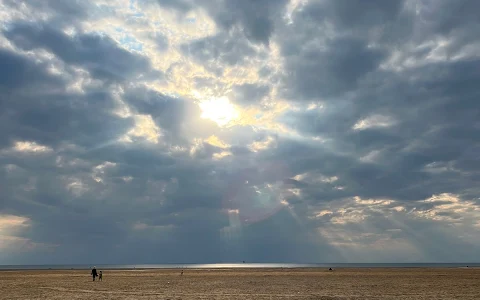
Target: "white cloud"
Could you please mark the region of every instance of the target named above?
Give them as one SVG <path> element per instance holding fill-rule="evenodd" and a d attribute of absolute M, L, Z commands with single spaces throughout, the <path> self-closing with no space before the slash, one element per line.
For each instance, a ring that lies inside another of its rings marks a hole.
<path fill-rule="evenodd" d="M 44 153 L 54 151 L 50 147 L 39 144 L 35 142 L 27 141 L 16 141 L 13 147 L 14 152 L 15 151 L 27 153 Z"/>
<path fill-rule="evenodd" d="M 431 204 L 431 206 L 423 207 L 415 207 L 411 213 L 416 216 L 423 218 L 439 221 L 445 221 L 451 224 L 464 224 L 480 218 L 480 207 L 473 201 L 469 201 L 461 200 L 458 195 L 447 193 L 442 193 L 444 194 L 434 195 L 429 198 L 419 202 L 420 203 Z"/>
<path fill-rule="evenodd" d="M 103 182 L 103 177 L 108 169 L 112 168 L 116 166 L 116 163 L 112 163 L 112 162 L 107 161 L 93 168 L 93 172 L 92 177 L 96 182 Z"/>
<path fill-rule="evenodd" d="M 273 137 L 269 136 L 264 140 L 260 141 L 256 141 L 249 145 L 248 147 L 254 152 L 263 151 L 267 150 L 273 146 L 274 146 L 275 142 L 275 140 Z"/>
<path fill-rule="evenodd" d="M 135 123 L 134 127 L 127 132 L 124 136 L 120 138 L 120 142 L 133 143 L 136 138 L 141 138 L 149 142 L 157 145 L 161 136 L 161 130 L 155 123 L 150 115 L 135 115 L 134 117 Z"/>
<path fill-rule="evenodd" d="M 391 117 L 380 115 L 373 115 L 358 121 L 353 127 L 354 130 L 364 130 L 366 129 L 380 127 L 378 128 L 385 127 L 389 127 L 395 124 L 395 122 Z"/>
<path fill-rule="evenodd" d="M 301 181 L 309 183 L 321 183 L 319 182 L 326 183 L 333 183 L 339 180 L 340 179 L 336 176 L 326 176 L 320 173 L 316 172 L 308 172 L 306 173 L 298 174 L 293 177 L 292 178 L 298 181 Z"/>

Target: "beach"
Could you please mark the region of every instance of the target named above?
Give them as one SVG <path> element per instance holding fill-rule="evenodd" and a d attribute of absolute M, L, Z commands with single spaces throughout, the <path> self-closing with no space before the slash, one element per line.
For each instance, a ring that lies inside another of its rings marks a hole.
<path fill-rule="evenodd" d="M 181 269 L 167 269 L 103 270 L 103 281 L 92 282 L 89 270 L 42 270 L 0 271 L 0 299 L 169 299 L 386 299 L 480 299 L 480 268 L 374 268 L 338 269 L 331 271 L 327 269 L 301 269 L 185 269 L 184 274 L 180 275 Z"/>

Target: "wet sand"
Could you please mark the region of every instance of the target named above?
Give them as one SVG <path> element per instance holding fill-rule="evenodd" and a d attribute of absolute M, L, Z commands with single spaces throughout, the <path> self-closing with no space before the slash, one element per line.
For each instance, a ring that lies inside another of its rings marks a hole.
<path fill-rule="evenodd" d="M 321 269 L 244 269 L 214 270 L 185 270 L 184 275 L 180 277 L 180 270 L 104 270 L 103 282 L 93 282 L 88 270 L 77 270 L 57 271 L 53 270 L 31 271 L 0 271 L 0 299 L 176 299 L 480 299 L 480 269 L 474 268 L 429 269 L 419 268 L 398 268 L 394 269 L 380 268 L 362 268 L 360 269 L 339 269 L 332 271 Z"/>

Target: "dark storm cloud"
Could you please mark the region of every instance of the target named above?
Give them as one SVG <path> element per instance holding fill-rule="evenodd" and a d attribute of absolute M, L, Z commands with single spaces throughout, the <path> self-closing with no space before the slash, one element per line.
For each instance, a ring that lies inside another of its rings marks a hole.
<path fill-rule="evenodd" d="M 158 4 L 166 8 L 175 9 L 183 13 L 198 7 L 204 9 L 214 20 L 219 27 L 228 32 L 231 28 L 239 28 L 250 41 L 259 43 L 268 44 L 271 36 L 275 30 L 275 24 L 276 20 L 282 18 L 285 6 L 289 2 L 285 0 L 263 0 L 259 1 L 249 0 L 227 0 L 205 1 L 186 1 L 157 0 Z"/>
<path fill-rule="evenodd" d="M 4 35 L 19 47 L 25 50 L 42 49 L 46 49 L 55 54 L 58 58 L 62 59 L 65 63 L 86 68 L 93 76 L 101 79 L 117 81 L 130 79 L 140 75 L 148 77 L 153 75 L 148 58 L 130 52 L 119 47 L 113 40 L 108 37 L 92 34 L 81 34 L 77 36 L 71 37 L 60 31 L 54 29 L 45 25 L 19 24 L 11 25 L 9 29 Z"/>
<path fill-rule="evenodd" d="M 379 0 L 370 1 L 366 3 L 360 0 L 348 1 L 350 0 L 341 0 L 337 1 L 312 1 L 304 10 L 305 15 L 316 21 L 324 21 L 327 17 L 340 30 L 354 30 L 360 27 L 361 29 L 368 28 L 375 26 L 382 26 L 394 22 L 405 4 L 404 0 L 383 1 Z"/>
<path fill-rule="evenodd" d="M 270 91 L 270 87 L 266 85 L 248 84 L 244 84 L 242 85 L 238 85 L 234 87 L 235 98 L 235 102 L 246 105 L 260 102 L 264 97 L 268 95 Z"/>
<path fill-rule="evenodd" d="M 35 141 L 43 145 L 55 146 L 61 143 L 70 142 L 79 145 L 91 147 L 96 143 L 114 138 L 118 132 L 131 126 L 131 121 L 127 119 L 122 119 L 113 116 L 111 112 L 116 107 L 112 98 L 108 93 L 97 91 L 88 92 L 83 95 L 65 92 L 65 80 L 48 74 L 42 66 L 37 65 L 24 57 L 3 51 L 0 55 L 8 59 L 2 70 L 0 85 L 4 94 L 1 104 L 3 108 L 0 117 L 3 132 L 1 142 L 5 146 L 16 140 Z M 92 109 L 97 114 L 91 114 Z M 24 84 L 28 79 L 29 85 Z M 26 85 L 25 89 L 20 88 Z"/>
<path fill-rule="evenodd" d="M 324 105 L 317 109 L 286 113 L 280 120 L 302 134 L 327 140 L 320 147 L 301 147 L 298 142 L 288 141 L 279 144 L 283 152 L 272 160 L 282 159 L 295 174 L 319 170 L 324 176 L 338 176 L 336 182 L 308 182 L 308 178 L 319 176 L 309 173 L 305 179 L 288 183 L 302 192 L 301 198 L 292 195 L 289 199 L 299 215 L 305 214 L 304 202 L 329 209 L 324 203 L 333 203 L 342 198 L 357 196 L 376 199 L 395 199 L 398 204 L 422 207 L 417 201 L 444 193 L 458 194 L 462 202 L 477 199 L 479 190 L 474 183 L 478 176 L 478 161 L 474 152 L 478 149 L 480 108 L 474 99 L 479 95 L 472 86 L 480 77 L 478 60 L 467 55 L 459 60 L 427 61 L 437 46 L 431 45 L 422 51 L 414 46 L 434 37 L 450 39 L 445 52 L 448 58 L 465 52 L 467 47 L 474 47 L 474 41 L 459 37 L 473 37 L 480 21 L 466 15 L 465 19 L 448 17 L 449 22 L 430 13 L 440 8 L 432 4 L 416 17 L 402 5 L 387 1 L 367 11 L 359 8 L 347 12 L 341 2 L 311 2 L 293 16 L 292 32 L 300 32 L 291 39 L 279 38 L 285 58 L 286 74 L 282 92 L 292 101 L 319 101 Z M 448 248 L 460 244 L 471 247 L 467 241 L 454 238 L 457 233 L 433 229 L 429 220 L 418 222 L 407 217 L 399 222 L 415 227 L 401 234 L 430 259 L 441 261 L 453 256 L 474 257 L 471 252 L 434 252 L 435 247 L 447 239 Z M 395 48 L 402 59 L 415 58 L 417 64 L 400 70 L 380 69 L 380 65 L 388 60 Z M 458 12 L 472 4 L 448 2 L 440 4 L 450 6 L 450 10 Z M 451 217 L 463 222 L 470 222 L 466 216 L 443 211 L 437 215 Z M 368 223 L 379 218 L 372 212 L 361 211 L 362 216 L 372 219 L 362 225 L 372 228 Z M 329 30 L 325 22 L 333 26 L 334 30 L 323 36 L 313 29 Z M 436 213 L 442 202 L 429 203 L 429 210 Z M 433 236 L 427 241 L 415 238 L 423 232 Z M 362 232 L 354 229 L 349 235 L 359 236 Z M 345 41 L 354 42 L 349 48 Z M 448 29 L 441 24 L 451 24 Z"/>
<path fill-rule="evenodd" d="M 155 262 L 152 250 L 162 250 L 162 256 L 155 259 L 166 262 L 213 260 L 208 254 L 216 253 L 220 241 L 217 232 L 221 227 L 228 225 L 228 219 L 218 210 L 221 206 L 213 200 L 220 201 L 221 189 L 212 189 L 213 185 L 210 178 L 205 176 L 211 167 L 201 167 L 198 163 L 182 165 L 178 162 L 164 162 L 158 159 L 158 152 L 137 148 L 130 150 L 138 153 L 130 157 L 110 154 L 109 159 L 118 165 L 105 169 L 104 173 L 99 175 L 103 182 L 95 182 L 92 177 L 95 165 L 102 161 L 98 155 L 87 159 L 87 169 L 58 167 L 46 169 L 34 161 L 24 164 L 25 170 L 24 174 L 31 178 L 37 178 L 32 189 L 23 188 L 30 182 L 15 170 L 1 173 L 7 178 L 2 178 L 2 182 L 13 188 L 1 191 L 9 200 L 4 204 L 7 212 L 28 217 L 32 220 L 31 230 L 24 232 L 21 236 L 45 243 L 60 244 L 55 262 L 77 263 L 91 261 L 88 245 L 95 244 L 98 249 L 105 249 L 110 255 L 100 255 L 96 258 L 106 262 L 126 261 L 135 262 L 138 252 L 146 255 L 140 262 Z M 203 241 L 211 241 L 198 248 L 193 256 L 191 250 L 183 249 L 188 245 L 197 244 L 191 238 L 192 234 L 201 236 Z M 173 230 L 174 237 L 162 237 L 164 231 Z M 62 154 L 66 163 L 73 159 L 67 152 Z M 178 246 L 187 253 L 175 255 Z M 143 223 L 147 226 L 134 229 L 137 223 Z M 132 176 L 131 181 L 121 180 L 126 176 Z M 149 231 L 146 237 L 138 232 Z M 140 161 L 149 158 L 147 165 Z M 11 164 L 16 161 L 10 158 Z M 42 172 L 42 178 L 37 173 Z M 200 181 L 200 177 L 206 178 Z M 16 195 L 15 200 L 11 196 Z"/>
<path fill-rule="evenodd" d="M 287 96 L 298 100 L 337 97 L 356 89 L 363 77 L 377 70 L 380 64 L 387 56 L 386 48 L 381 44 L 370 44 L 371 32 L 376 30 L 380 36 L 393 24 L 399 23 L 403 26 L 409 24 L 397 19 L 403 7 L 403 1 L 374 1 L 366 4 L 360 1 L 340 1 L 311 1 L 292 15 L 293 23 L 281 29 L 291 33 L 278 36 L 285 62 L 286 73 L 285 82 Z M 379 40 L 374 34 L 373 41 Z"/>
<path fill-rule="evenodd" d="M 24 216 L 30 219 L 30 227 L 21 234 L 34 242 L 61 246 L 55 247 L 58 260 L 68 261 L 68 253 L 81 257 L 87 257 L 88 245 L 94 243 L 100 247 L 112 247 L 111 238 L 120 243 L 131 229 L 128 223 L 118 221 L 117 215 L 127 215 L 131 213 L 116 206 L 123 202 L 125 208 L 136 197 L 158 197 L 158 188 L 147 183 L 149 176 L 160 177 L 152 169 L 137 171 L 137 179 L 142 187 L 130 190 L 131 199 L 114 196 L 111 188 L 125 183 L 121 178 L 113 177 L 108 186 L 94 180 L 96 167 L 109 160 L 124 166 L 123 176 L 135 175 L 135 171 L 143 165 L 157 167 L 172 165 L 171 159 L 148 149 L 126 149 L 120 146 L 107 148 L 110 152 L 100 151 L 128 131 L 134 123 L 131 118 L 121 118 L 112 114 L 117 105 L 107 85 L 91 90 L 87 89 L 81 94 L 65 90 L 72 74 L 53 75 L 46 71 L 48 64 L 34 62 L 29 58 L 2 49 L 0 56 L 2 67 L 0 87 L 6 97 L 2 97 L 0 119 L 2 126 L 2 152 L 0 158 L 2 169 L 2 212 Z M 103 49 L 100 38 L 97 43 L 69 44 L 68 39 L 57 32 L 47 31 L 64 42 L 63 47 L 70 49 L 81 44 L 83 49 L 75 50 L 78 55 L 83 50 L 84 57 L 74 58 L 57 44 L 51 49 L 68 62 L 80 65 L 98 64 L 92 70 L 111 68 L 107 60 L 98 60 L 89 54 L 116 53 L 109 41 Z M 51 147 L 47 153 L 21 153 L 7 148 L 14 145 L 14 141 L 28 141 Z M 32 37 L 26 32 L 15 31 L 16 38 L 21 38 L 26 43 L 40 43 L 35 34 L 33 41 L 25 41 Z M 135 63 L 128 54 L 120 51 L 120 56 L 127 59 L 126 63 Z M 133 205 L 139 212 L 150 210 L 137 205 Z M 55 259 L 45 254 L 39 250 L 42 259 Z M 128 74 L 128 69 L 116 68 Z M 90 234 L 98 226 L 97 234 Z M 148 72 L 148 64 L 140 64 L 145 67 Z M 134 215 L 129 221 L 135 222 Z M 139 66 L 131 66 L 138 70 Z"/>
<path fill-rule="evenodd" d="M 323 51 L 316 48 L 310 48 L 306 47 L 302 49 L 288 50 L 290 53 L 284 53 L 287 59 L 286 69 L 290 76 L 288 76 L 288 84 L 293 86 L 287 95 L 292 99 L 295 95 L 310 99 L 318 97 L 334 97 L 350 91 L 356 88 L 359 80 L 370 72 L 376 69 L 385 56 L 384 50 L 376 49 L 369 49 L 365 41 L 353 38 L 339 38 L 328 43 Z"/>
<path fill-rule="evenodd" d="M 7 146 L 15 140 L 35 141 L 43 145 L 56 145 L 74 140 L 77 145 L 90 146 L 94 143 L 112 138 L 119 130 L 128 128 L 132 123 L 128 120 L 122 120 L 111 115 L 111 110 L 116 107 L 110 94 L 100 91 L 92 91 L 82 95 L 71 93 L 65 91 L 66 79 L 49 74 L 45 69 L 47 65 L 34 63 L 25 57 L 4 50 L 0 52 L 1 62 L 3 66 L 0 77 L 0 87 L 4 95 L 0 103 L 3 109 L 0 118 L 2 125 L 1 145 Z M 91 114 L 91 110 L 97 111 L 95 115 Z M 107 119 L 110 122 L 104 123 Z"/>
<path fill-rule="evenodd" d="M 283 10 L 288 1 L 284 0 L 265 0 L 259 1 L 249 0 L 245 1 L 233 0 L 226 0 L 221 2 L 221 6 L 215 5 L 210 1 L 207 9 L 220 26 L 227 30 L 237 25 L 242 27 L 247 38 L 253 41 L 268 44 L 270 36 L 272 35 L 275 29 L 274 27 L 275 19 L 281 18 Z"/>
<path fill-rule="evenodd" d="M 445 35 L 449 35 L 455 32 L 467 31 L 472 33 L 477 30 L 480 22 L 478 15 L 474 12 L 479 9 L 480 5 L 478 2 L 465 0 L 455 1 L 442 0 L 437 2 L 429 1 L 425 1 L 419 4 L 420 13 L 422 14 L 427 22 L 428 26 L 433 32 Z"/>
<path fill-rule="evenodd" d="M 196 62 L 206 66 L 206 67 L 220 76 L 223 72 L 225 65 L 231 66 L 242 65 L 247 62 L 249 57 L 257 54 L 257 51 L 253 47 L 246 39 L 239 36 L 237 31 L 233 31 L 228 33 L 221 33 L 196 40 L 190 43 L 181 46 L 182 51 L 185 56 L 191 56 Z"/>
<path fill-rule="evenodd" d="M 2 71 L 0 74 L 0 86 L 3 92 L 9 92 L 0 100 L 2 104 L 7 102 L 9 94 L 20 89 L 24 89 L 27 85 L 27 84 L 33 88 L 42 89 L 54 86 L 63 82 L 61 78 L 56 78 L 32 62 L 19 55 L 7 50 L 1 49 L 0 52 L 0 67 Z"/>
<path fill-rule="evenodd" d="M 480 138 L 478 128 L 479 111 L 475 98 L 476 93 L 470 85 L 479 77 L 477 60 L 452 63 L 440 63 L 407 71 L 400 77 L 396 74 L 381 73 L 382 79 L 377 81 L 377 89 L 359 89 L 353 102 L 347 101 L 327 102 L 324 109 L 300 113 L 294 118 L 285 118 L 297 130 L 315 136 L 319 135 L 325 138 L 330 138 L 336 147 L 346 152 L 352 157 L 360 158 L 377 151 L 372 162 L 356 162 L 343 173 L 338 173 L 340 178 L 348 178 L 362 186 L 361 190 L 351 190 L 352 194 L 370 197 L 382 196 L 407 199 L 420 199 L 433 194 L 449 191 L 460 194 L 471 181 L 472 172 L 465 172 L 461 176 L 452 174 L 447 177 L 443 175 L 424 172 L 423 168 L 428 164 L 453 162 L 458 165 L 457 160 L 476 162 L 471 149 L 478 147 L 476 141 Z M 391 126 L 355 130 L 354 125 L 363 119 L 375 114 L 386 115 L 393 119 Z M 414 73 L 417 78 L 413 83 L 409 79 Z"/>
<path fill-rule="evenodd" d="M 331 189 L 330 194 L 357 195 L 364 197 L 384 197 L 407 200 L 420 200 L 435 194 L 449 192 L 461 194 L 472 182 L 474 173 L 458 170 L 462 173 L 436 174 L 425 172 L 423 167 L 432 163 L 454 163 L 458 160 L 475 161 L 469 149 L 475 149 L 479 136 L 478 125 L 479 109 L 474 99 L 477 94 L 472 85 L 480 76 L 477 59 L 466 59 L 458 61 L 434 62 L 409 68 L 400 72 L 380 70 L 379 66 L 392 54 L 389 42 L 394 44 L 400 41 L 405 42 L 405 32 L 398 32 L 392 36 L 379 38 L 371 33 L 373 29 L 391 34 L 396 32 L 389 30 L 402 24 L 409 30 L 413 30 L 414 11 L 407 12 L 406 4 L 401 1 L 386 1 L 359 6 L 360 2 L 352 1 L 313 1 L 294 14 L 292 30 L 301 32 L 291 40 L 279 37 L 286 60 L 285 94 L 293 101 L 305 100 L 324 101 L 323 109 L 301 112 L 291 112 L 283 117 L 285 122 L 300 132 L 329 139 L 328 145 L 343 152 L 341 158 L 350 160 L 349 166 L 332 159 L 334 174 L 340 178 L 338 184 L 347 187 L 341 192 Z M 420 36 L 424 38 L 434 33 L 448 37 L 451 32 L 467 31 L 466 24 L 472 27 L 471 32 L 475 31 L 478 21 L 468 17 L 464 20 L 448 17 L 451 21 L 444 20 L 427 12 L 428 8 L 424 7 L 425 11 L 417 17 L 428 25 L 418 26 L 408 35 L 415 44 Z M 357 130 L 353 127 L 363 120 L 375 120 L 376 115 L 385 116 L 391 124 Z M 334 30 L 328 36 L 314 32 L 314 28 L 328 30 L 327 23 L 332 25 Z M 452 5 L 451 10 L 459 11 L 464 3 L 447 2 L 440 5 Z M 463 41 L 454 39 L 450 49 L 460 49 Z M 316 161 L 325 161 L 325 154 L 316 152 Z M 450 24 L 449 31 L 439 24 Z M 316 164 L 319 169 L 326 169 L 322 164 Z M 413 50 L 404 48 L 406 55 Z M 430 51 L 422 55 L 424 60 Z M 322 192 L 327 199 L 332 197 Z M 374 41 L 377 46 L 369 46 Z"/>
<path fill-rule="evenodd" d="M 193 8 L 193 3 L 187 0 L 156 0 L 157 3 L 161 6 L 172 9 L 172 8 L 178 10 L 183 13 L 187 12 Z"/>

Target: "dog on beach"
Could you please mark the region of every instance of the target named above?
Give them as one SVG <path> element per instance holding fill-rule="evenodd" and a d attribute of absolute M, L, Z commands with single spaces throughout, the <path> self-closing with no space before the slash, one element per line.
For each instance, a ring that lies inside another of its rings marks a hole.
<path fill-rule="evenodd" d="M 99 281 L 104 281 L 102 280 L 103 276 L 102 271 L 100 271 L 99 274 Z"/>

